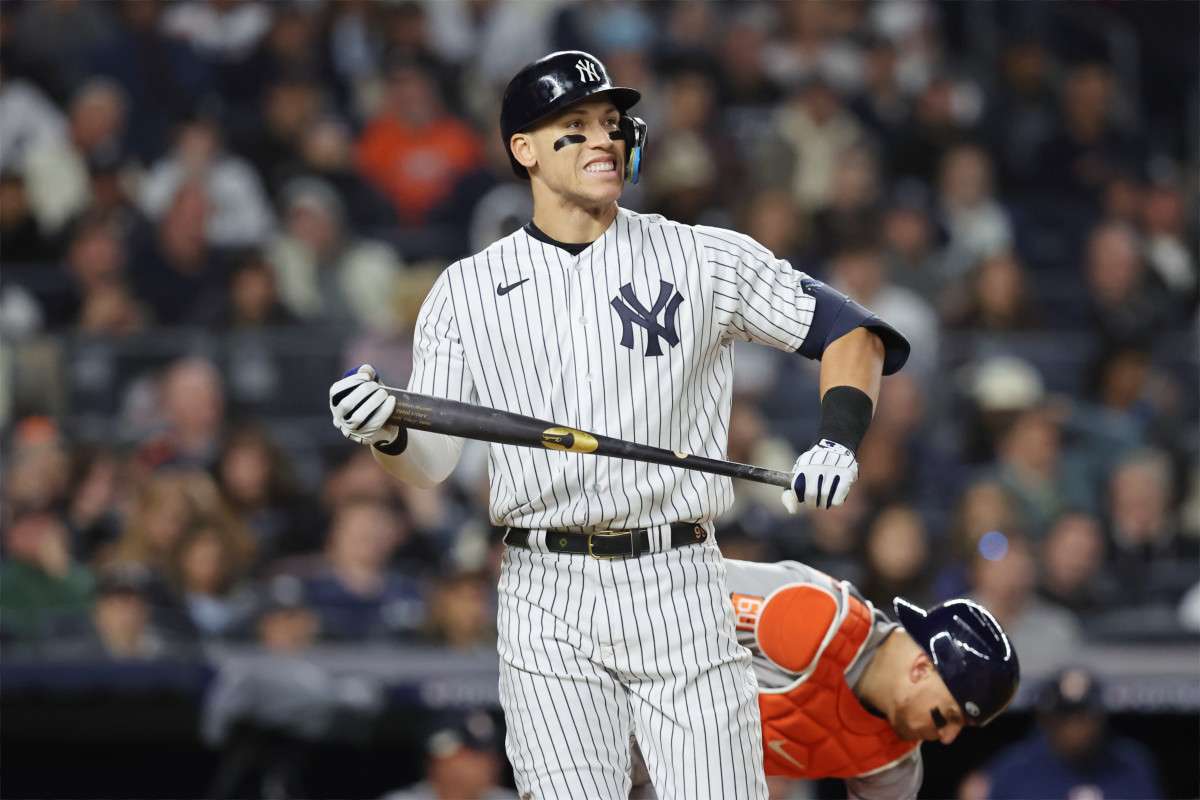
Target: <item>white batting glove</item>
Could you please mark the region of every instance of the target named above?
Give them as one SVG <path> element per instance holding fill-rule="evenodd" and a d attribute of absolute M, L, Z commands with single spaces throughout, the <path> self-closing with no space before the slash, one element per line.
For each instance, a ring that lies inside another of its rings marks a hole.
<path fill-rule="evenodd" d="M 843 503 L 851 486 L 857 479 L 859 471 L 854 453 L 844 446 L 827 439 L 822 439 L 797 459 L 792 472 L 792 488 L 784 491 L 781 499 L 788 513 L 796 514 L 802 505 L 811 508 L 829 508 Z"/>
<path fill-rule="evenodd" d="M 361 444 L 391 443 L 399 434 L 399 426 L 386 423 L 396 403 L 396 398 L 384 389 L 378 381 L 374 366 L 365 364 L 347 373 L 330 387 L 330 408 L 334 425 L 346 438 Z"/>

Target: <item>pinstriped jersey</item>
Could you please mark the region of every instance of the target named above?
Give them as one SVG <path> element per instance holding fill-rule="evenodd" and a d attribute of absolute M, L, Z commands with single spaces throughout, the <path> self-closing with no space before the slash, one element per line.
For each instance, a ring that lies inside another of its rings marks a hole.
<path fill-rule="evenodd" d="M 416 325 L 410 390 L 526 415 L 583 430 L 685 453 L 725 459 L 736 340 L 751 341 L 794 352 L 804 343 L 816 304 L 800 282 L 805 276 L 745 235 L 723 229 L 686 225 L 621 209 L 605 233 L 576 256 L 520 230 L 444 270 L 424 303 Z M 592 455 L 489 444 L 490 514 L 493 523 L 517 527 L 574 530 L 644 527 L 684 521 L 712 521 L 733 501 L 731 479 L 684 469 Z"/>

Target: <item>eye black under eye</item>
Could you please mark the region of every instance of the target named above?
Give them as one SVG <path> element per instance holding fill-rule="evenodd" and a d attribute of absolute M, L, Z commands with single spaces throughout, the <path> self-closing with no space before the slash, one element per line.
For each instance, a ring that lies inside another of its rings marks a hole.
<path fill-rule="evenodd" d="M 935 708 L 931 709 L 931 717 L 936 727 L 940 729 L 948 724 L 946 719 L 940 710 L 941 709 Z"/>

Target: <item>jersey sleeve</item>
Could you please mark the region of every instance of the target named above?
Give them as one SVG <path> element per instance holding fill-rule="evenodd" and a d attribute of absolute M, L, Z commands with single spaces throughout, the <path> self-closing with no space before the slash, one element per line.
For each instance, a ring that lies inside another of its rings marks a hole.
<path fill-rule="evenodd" d="M 713 276 L 717 310 L 722 315 L 726 333 L 730 337 L 767 345 L 790 352 L 798 351 L 805 341 L 815 310 L 815 299 L 803 290 L 801 282 L 807 275 L 792 268 L 787 261 L 776 258 L 764 247 L 748 236 L 723 229 L 697 226 Z"/>
<path fill-rule="evenodd" d="M 923 779 L 923 765 L 920 748 L 917 748 L 900 762 L 889 768 L 865 777 L 846 778 L 846 786 L 850 800 L 915 800 Z"/>
<path fill-rule="evenodd" d="M 454 276 L 458 273 L 455 264 L 440 275 L 421 307 L 415 327 L 413 349 L 413 368 L 408 387 L 410 391 L 463 402 L 478 403 L 474 383 L 466 363 L 460 328 L 456 317 L 453 292 Z"/>

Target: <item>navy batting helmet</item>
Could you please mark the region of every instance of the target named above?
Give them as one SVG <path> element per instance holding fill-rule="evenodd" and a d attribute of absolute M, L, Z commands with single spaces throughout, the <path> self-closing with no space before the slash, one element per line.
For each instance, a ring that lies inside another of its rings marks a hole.
<path fill-rule="evenodd" d="M 629 162 L 640 161 L 640 148 L 645 138 L 645 124 L 634 118 L 626 118 L 625 112 L 641 98 L 640 92 L 630 88 L 614 86 L 603 64 L 593 55 L 580 51 L 561 51 L 550 54 L 523 67 L 508 84 L 503 99 L 500 124 L 502 138 L 514 171 L 520 178 L 529 179 L 528 170 L 513 157 L 510 145 L 512 135 L 526 129 L 541 119 L 587 97 L 606 92 L 622 115 L 621 129 L 627 142 Z M 626 178 L 636 183 L 636 172 L 630 169 L 634 164 L 627 164 Z"/>
<path fill-rule="evenodd" d="M 899 621 L 929 657 L 970 724 L 985 725 L 1002 712 L 1012 699 L 1020 682 L 1018 656 L 1004 631 L 992 615 L 979 604 L 966 599 L 953 599 L 926 611 L 904 599 L 896 597 L 893 604 Z"/>

